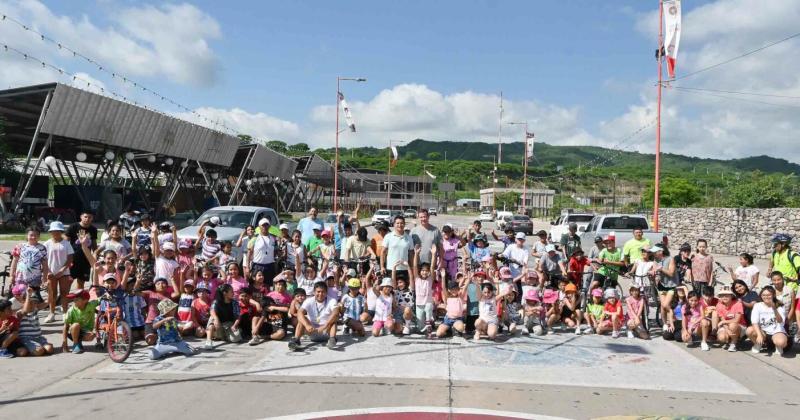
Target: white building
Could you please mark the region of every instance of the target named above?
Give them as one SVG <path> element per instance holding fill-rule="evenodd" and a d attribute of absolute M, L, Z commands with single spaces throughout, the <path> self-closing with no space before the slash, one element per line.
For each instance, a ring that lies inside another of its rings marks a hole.
<path fill-rule="evenodd" d="M 527 189 L 526 196 L 524 201 L 527 212 L 533 216 L 548 215 L 553 206 L 555 191 L 547 189 Z M 523 203 L 522 196 L 523 190 L 519 188 L 490 188 L 480 190 L 480 208 L 494 208 L 496 195 L 512 192 L 520 194 L 520 199 L 517 205 L 520 209 Z M 517 209 L 507 209 L 513 211 Z"/>

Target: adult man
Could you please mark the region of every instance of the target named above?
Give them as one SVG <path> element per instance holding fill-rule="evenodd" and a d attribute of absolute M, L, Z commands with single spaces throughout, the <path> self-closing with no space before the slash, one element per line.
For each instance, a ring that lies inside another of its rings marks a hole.
<path fill-rule="evenodd" d="M 314 298 L 305 300 L 301 307 L 294 338 L 290 340 L 288 346 L 290 350 L 297 350 L 300 346 L 300 340 L 303 335 L 308 335 L 311 341 L 316 342 L 327 342 L 327 346 L 330 350 L 336 347 L 336 331 L 340 308 L 336 300 L 328 296 L 328 289 L 325 282 L 317 282 L 314 286 Z"/>
<path fill-rule="evenodd" d="M 633 230 L 633 238 L 629 240 L 624 244 L 622 252 L 624 260 L 628 266 L 633 263 L 642 259 L 642 254 L 641 249 L 644 248 L 646 249 L 652 247 L 649 239 L 643 237 L 643 231 L 640 227 Z"/>
<path fill-rule="evenodd" d="M 775 271 L 781 272 L 786 280 L 792 283 L 796 283 L 798 279 L 798 270 L 800 270 L 800 255 L 796 252 L 792 251 L 790 245 L 792 237 L 786 234 L 777 234 L 772 237 L 773 251 L 770 258 L 767 273 L 771 273 Z"/>
<path fill-rule="evenodd" d="M 307 217 L 303 218 L 298 222 L 297 229 L 301 231 L 302 237 L 302 244 L 307 245 L 310 238 L 314 236 L 314 227 L 318 225 L 323 226 L 323 221 L 317 218 L 318 214 L 317 209 L 312 207 L 309 211 Z"/>
<path fill-rule="evenodd" d="M 246 274 L 249 278 L 249 273 L 254 273 L 261 270 L 264 275 L 265 283 L 271 290 L 273 284 L 273 280 L 276 274 L 276 265 L 275 254 L 277 247 L 277 239 L 269 231 L 270 223 L 267 218 L 262 218 L 258 223 L 257 235 L 252 238 L 248 244 L 248 259 L 251 263 L 250 270 Z"/>
<path fill-rule="evenodd" d="M 503 252 L 502 255 L 507 258 L 513 260 L 509 265 L 513 277 L 516 277 L 520 275 L 523 268 L 527 267 L 529 256 L 528 250 L 525 246 L 526 235 L 522 232 L 518 232 L 515 237 L 515 243 L 508 245 Z"/>
<path fill-rule="evenodd" d="M 397 216 L 394 221 L 394 230 L 388 233 L 383 239 L 383 257 L 381 261 L 382 270 L 391 278 L 391 273 L 388 272 L 387 267 L 393 271 L 397 271 L 397 279 L 403 279 L 409 282 L 409 269 L 408 262 L 412 260 L 413 245 L 413 241 L 410 235 L 405 232 L 405 218 L 402 216 Z M 403 263 L 396 265 L 399 262 Z"/>
<path fill-rule="evenodd" d="M 97 228 L 92 225 L 93 217 L 93 213 L 89 210 L 85 210 L 81 213 L 79 221 L 70 225 L 65 234 L 73 248 L 74 254 L 73 263 L 70 269 L 70 276 L 77 281 L 77 289 L 83 289 L 86 282 L 90 280 L 91 265 L 84 254 L 81 246 L 80 239 L 81 235 L 87 235 L 90 240 L 89 249 L 93 251 L 97 248 Z"/>
<path fill-rule="evenodd" d="M 579 235 L 577 234 L 578 228 L 577 223 L 570 223 L 568 227 L 568 233 L 562 235 L 559 242 L 562 246 L 562 252 L 564 253 L 564 257 L 568 260 L 573 254 L 576 249 L 580 248 L 581 244 L 581 240 Z"/>
<path fill-rule="evenodd" d="M 429 223 L 429 214 L 427 209 L 423 208 L 418 213 L 419 224 L 410 231 L 414 246 L 420 245 L 419 259 L 418 264 L 427 263 L 431 264 L 431 271 L 435 272 L 437 266 L 439 266 L 439 259 L 442 255 L 442 235 L 438 228 Z"/>

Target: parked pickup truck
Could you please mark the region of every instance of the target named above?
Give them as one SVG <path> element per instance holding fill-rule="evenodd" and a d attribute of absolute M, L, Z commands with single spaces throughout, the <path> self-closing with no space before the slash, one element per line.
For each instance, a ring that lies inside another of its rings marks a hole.
<path fill-rule="evenodd" d="M 198 236 L 198 230 L 201 224 L 205 221 L 215 217 L 219 219 L 219 224 L 214 226 L 208 226 L 217 232 L 219 241 L 230 241 L 235 243 L 241 233 L 248 225 L 253 226 L 257 226 L 259 220 L 266 217 L 270 222 L 270 233 L 279 235 L 279 219 L 277 213 L 273 209 L 264 207 L 240 206 L 222 206 L 208 209 L 188 226 L 182 229 L 177 232 L 179 238 L 182 239 L 188 238 L 195 242 Z M 241 247 L 233 247 L 233 253 L 238 262 L 242 260 Z"/>
<path fill-rule="evenodd" d="M 581 232 L 581 248 L 588 252 L 594 244 L 595 237 L 599 236 L 604 237 L 608 235 L 612 232 L 615 234 L 617 247 L 622 248 L 626 242 L 633 237 L 633 230 L 636 228 L 642 228 L 644 238 L 649 239 L 651 244 L 661 243 L 668 247 L 668 239 L 665 232 L 654 232 L 650 230 L 649 222 L 645 216 L 629 214 L 608 214 L 606 215 L 597 215 L 590 221 L 584 232 Z"/>
<path fill-rule="evenodd" d="M 557 242 L 561 240 L 562 235 L 567 234 L 568 230 L 569 224 L 573 223 L 577 224 L 579 230 L 582 227 L 586 229 L 589 223 L 595 215 L 591 213 L 566 213 L 568 214 L 563 214 L 555 221 L 551 222 L 550 236 L 552 241 Z"/>

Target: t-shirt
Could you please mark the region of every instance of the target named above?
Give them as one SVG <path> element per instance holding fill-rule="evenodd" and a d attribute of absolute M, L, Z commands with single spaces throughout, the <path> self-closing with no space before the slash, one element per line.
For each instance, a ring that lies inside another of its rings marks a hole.
<path fill-rule="evenodd" d="M 442 239 L 442 235 L 438 228 L 430 224 L 427 228 L 420 225 L 415 227 L 411 231 L 411 235 L 414 245 L 420 245 L 419 263 L 431 263 L 432 255 L 431 250 L 433 246 L 441 247 Z"/>
<path fill-rule="evenodd" d="M 176 316 L 180 322 L 184 323 L 185 322 L 191 321 L 191 311 L 192 305 L 194 298 L 193 294 L 187 293 L 182 293 L 179 298 L 177 311 Z"/>
<path fill-rule="evenodd" d="M 725 304 L 721 302 L 717 303 L 716 307 L 716 311 L 720 320 L 731 320 L 735 318 L 737 314 L 742 314 L 739 324 L 746 327 L 746 323 L 743 315 L 744 315 L 743 305 L 741 301 L 737 300 L 733 300 L 730 307 L 725 306 Z"/>
<path fill-rule="evenodd" d="M 307 315 L 313 326 L 317 327 L 326 324 L 330 319 L 338 304 L 336 300 L 326 296 L 325 300 L 323 302 L 319 302 L 314 298 L 306 299 L 301 308 L 306 311 Z"/>
<path fill-rule="evenodd" d="M 466 289 L 467 293 L 467 310 L 469 316 L 479 316 L 479 302 L 480 286 L 472 282 L 468 284 Z"/>
<path fill-rule="evenodd" d="M 772 262 L 773 270 L 781 272 L 786 278 L 793 279 L 798 279 L 798 274 L 797 270 L 800 270 L 800 254 L 794 251 L 786 250 L 780 253 L 773 253 L 770 257 Z M 789 256 L 790 252 L 792 261 L 789 260 Z"/>
<path fill-rule="evenodd" d="M 710 283 L 712 279 L 714 260 L 713 256 L 709 255 L 696 254 L 692 259 L 691 263 L 693 279 L 695 282 Z"/>
<path fill-rule="evenodd" d="M 403 264 L 395 267 L 395 263 L 399 261 L 408 261 L 409 257 L 409 253 L 412 249 L 413 242 L 411 236 L 405 233 L 399 235 L 395 232 L 391 230 L 383 239 L 383 246 L 387 251 L 386 263 L 385 265 L 388 270 L 408 270 L 409 268 L 407 264 Z"/>
<path fill-rule="evenodd" d="M 192 304 L 192 308 L 195 312 L 197 319 L 201 326 L 207 325 L 208 321 L 210 317 L 210 312 L 211 304 L 199 298 L 195 298 Z"/>
<path fill-rule="evenodd" d="M 703 316 L 709 320 L 712 318 L 713 314 L 716 310 L 717 304 L 718 306 L 719 301 L 716 297 L 712 297 L 712 298 L 708 300 L 705 298 L 701 298 L 701 302 L 703 305 Z"/>
<path fill-rule="evenodd" d="M 587 306 L 588 312 L 596 318 L 594 319 L 598 319 L 602 318 L 604 308 L 604 304 L 599 304 L 589 303 Z"/>
<path fill-rule="evenodd" d="M 321 237 L 313 236 L 306 241 L 306 248 L 310 253 L 313 257 L 320 258 L 320 250 L 318 249 L 312 252 L 310 252 L 319 246 L 323 244 L 323 241 Z"/>
<path fill-rule="evenodd" d="M 785 309 L 783 306 L 779 306 L 777 310 L 784 322 L 777 322 L 774 309 L 769 307 L 764 302 L 758 302 L 752 309 L 750 320 L 753 325 L 758 324 L 762 331 L 766 334 L 773 335 L 779 333 L 785 333 L 784 323 L 785 321 Z"/>
<path fill-rule="evenodd" d="M 623 315 L 623 310 L 622 306 L 621 301 L 617 299 L 614 304 L 607 302 L 604 304 L 603 309 L 606 312 L 612 313 L 616 313 L 616 314 L 620 320 Z M 608 317 L 609 317 L 610 320 L 610 314 Z"/>
<path fill-rule="evenodd" d="M 748 286 L 751 290 L 753 286 L 753 280 L 754 276 L 759 276 L 760 271 L 757 266 L 752 264 L 745 267 L 741 265 L 734 270 L 734 277 L 739 280 L 741 280 Z"/>
<path fill-rule="evenodd" d="M 700 323 L 704 316 L 704 312 L 705 306 L 701 299 L 693 308 L 689 306 L 688 301 L 682 308 L 682 317 L 686 319 L 689 329 L 694 329 L 694 327 Z"/>
<path fill-rule="evenodd" d="M 220 241 L 219 243 L 216 239 L 206 238 L 201 242 L 201 255 L 204 260 L 209 260 L 215 257 L 220 251 L 222 247 Z"/>
<path fill-rule="evenodd" d="M 175 271 L 180 265 L 178 261 L 174 259 L 169 259 L 162 256 L 157 257 L 154 269 L 155 273 L 155 278 L 165 278 L 169 280 L 172 279 Z"/>
<path fill-rule="evenodd" d="M 226 283 L 231 285 L 233 289 L 235 298 L 238 299 L 240 294 L 241 294 L 241 290 L 246 288 L 250 285 L 244 277 L 240 277 L 236 278 L 230 278 L 226 279 Z"/>
<path fill-rule="evenodd" d="M 581 241 L 580 236 L 576 235 L 572 235 L 568 233 L 562 235 L 560 239 L 560 243 L 564 248 L 566 258 L 570 258 L 575 250 L 581 247 Z"/>
<path fill-rule="evenodd" d="M 258 234 L 250 240 L 248 247 L 253 249 L 253 253 L 251 263 L 264 264 L 270 264 L 275 262 L 275 251 L 277 243 L 275 236 L 271 235 L 264 235 Z"/>
<path fill-rule="evenodd" d="M 0 329 L 7 329 L 7 332 L 12 332 L 19 329 L 20 321 L 15 315 L 11 315 L 5 319 L 0 320 Z"/>
<path fill-rule="evenodd" d="M 582 284 L 583 274 L 586 266 L 589 265 L 589 260 L 585 258 L 578 259 L 574 257 L 569 260 L 568 269 L 568 275 L 569 279 L 579 286 Z"/>
<path fill-rule="evenodd" d="M 489 322 L 498 322 L 497 305 L 497 300 L 493 297 L 488 299 L 480 299 L 479 304 L 479 317 L 483 320 Z"/>
<path fill-rule="evenodd" d="M 645 303 L 643 298 L 636 299 L 632 296 L 628 296 L 626 299 L 626 305 L 628 309 L 628 318 L 634 318 L 641 307 Z"/>
<path fill-rule="evenodd" d="M 61 241 L 57 242 L 52 239 L 48 239 L 44 244 L 47 251 L 47 261 L 50 272 L 56 272 L 62 269 L 66 264 L 69 256 L 74 254 L 73 248 L 66 239 L 62 239 Z M 65 274 L 69 274 L 67 270 Z"/>
<path fill-rule="evenodd" d="M 366 254 L 369 243 L 368 241 L 359 241 L 357 237 L 353 236 L 354 237 L 347 238 L 342 258 L 347 261 L 353 260 L 357 260 Z"/>
<path fill-rule="evenodd" d="M 446 300 L 446 316 L 451 319 L 457 319 L 463 317 L 464 309 L 464 304 L 463 300 L 459 297 L 448 297 Z"/>
<path fill-rule="evenodd" d="M 82 248 L 79 238 L 81 233 L 88 233 L 90 240 L 89 249 L 93 250 L 96 249 L 97 235 L 97 228 L 92 225 L 85 227 L 81 226 L 79 222 L 76 222 L 68 227 L 65 233 L 65 235 L 72 245 L 74 253 L 73 265 L 72 269 L 79 271 L 73 272 L 73 276 L 81 271 L 89 268 L 89 263 L 84 254 Z"/>
<path fill-rule="evenodd" d="M 392 314 L 392 304 L 393 300 L 391 296 L 386 297 L 381 294 L 376 297 L 374 309 L 375 314 L 372 321 L 387 321 Z"/>
<path fill-rule="evenodd" d="M 430 276 L 426 279 L 418 277 L 414 280 L 415 292 L 416 297 L 415 304 L 418 305 L 423 305 L 433 302 L 432 292 L 433 282 L 434 281 L 432 276 Z"/>
<path fill-rule="evenodd" d="M 632 238 L 625 243 L 623 247 L 622 256 L 628 258 L 631 263 L 638 261 L 642 259 L 641 248 L 650 248 L 651 244 L 649 239 L 643 237 L 642 240 L 637 240 L 634 238 Z"/>
<path fill-rule="evenodd" d="M 301 231 L 301 239 L 302 243 L 308 245 L 309 240 L 314 237 L 314 227 L 318 225 L 322 227 L 323 223 L 321 219 L 313 219 L 309 217 L 305 217 L 300 220 L 297 225 L 297 230 Z M 310 249 L 314 247 L 309 246 Z"/>
<path fill-rule="evenodd" d="M 158 344 L 169 344 L 176 343 L 182 340 L 178 329 L 178 325 L 177 320 L 173 319 L 162 324 L 157 330 L 158 340 Z M 164 315 L 159 315 L 154 319 L 154 323 L 160 321 L 164 319 Z"/>
<path fill-rule="evenodd" d="M 354 297 L 349 294 L 342 297 L 342 304 L 344 308 L 344 320 L 351 319 L 358 321 L 360 319 L 360 315 L 364 312 L 365 300 L 362 295 L 358 295 Z"/>
<path fill-rule="evenodd" d="M 395 290 L 395 299 L 397 303 L 398 308 L 404 308 L 413 306 L 415 303 L 414 295 L 413 291 L 408 288 L 404 289 L 399 289 L 399 288 Z"/>
<path fill-rule="evenodd" d="M 449 239 L 445 239 L 442 241 L 443 249 L 443 257 L 445 261 L 451 261 L 455 260 L 458 256 L 458 248 L 460 244 L 460 241 L 457 237 L 453 236 Z"/>
<path fill-rule="evenodd" d="M 138 295 L 126 295 L 124 301 L 122 308 L 123 310 L 123 316 L 126 321 L 133 328 L 145 326 L 145 319 L 141 310 L 148 306 L 142 296 Z"/>
<path fill-rule="evenodd" d="M 302 244 L 295 245 L 294 243 L 287 244 L 286 265 L 288 269 L 294 269 L 296 264 L 295 257 L 296 259 L 295 252 L 298 252 L 301 265 L 305 260 L 305 249 Z"/>
<path fill-rule="evenodd" d="M 692 269 L 692 261 L 689 259 L 684 260 L 679 254 L 674 257 L 675 263 L 675 272 L 679 282 L 684 282 L 687 278 L 688 271 Z"/>
<path fill-rule="evenodd" d="M 34 337 L 40 337 L 42 333 L 39 322 L 38 315 L 38 311 L 35 310 L 23 315 L 19 320 L 19 337 L 25 338 Z"/>
<path fill-rule="evenodd" d="M 556 274 L 560 275 L 561 271 L 559 263 L 563 262 L 563 257 L 557 253 L 552 256 L 546 253 L 541 259 L 542 269 L 545 273 L 551 274 Z"/>
<path fill-rule="evenodd" d="M 95 320 L 95 311 L 99 305 L 99 300 L 88 301 L 84 309 L 80 309 L 74 305 L 68 309 L 64 323 L 68 324 L 79 323 L 82 331 L 93 331 Z"/>
<path fill-rule="evenodd" d="M 623 252 L 619 248 L 615 248 L 614 251 L 610 251 L 608 248 L 604 248 L 600 253 L 598 257 L 600 259 L 604 259 L 610 262 L 618 262 L 622 261 Z M 605 276 L 611 280 L 617 280 L 621 267 L 606 264 L 602 264 L 597 271 L 601 275 Z"/>
<path fill-rule="evenodd" d="M 634 285 L 640 288 L 651 285 L 650 278 L 650 271 L 652 270 L 655 263 L 652 261 L 648 261 L 640 260 L 636 265 L 636 267 L 632 281 L 632 285 Z"/>
<path fill-rule="evenodd" d="M 502 255 L 508 258 L 515 260 L 522 264 L 522 265 L 515 263 L 511 263 L 508 265 L 514 277 L 519 276 L 523 267 L 527 265 L 530 250 L 524 246 L 521 247 L 514 243 L 507 246 L 504 251 Z"/>
<path fill-rule="evenodd" d="M 42 262 L 47 260 L 47 250 L 45 246 L 39 243 L 32 245 L 28 243 L 22 243 L 12 251 L 12 255 L 18 258 L 16 269 L 17 280 L 21 280 L 31 286 L 38 287 L 42 279 Z"/>
<path fill-rule="evenodd" d="M 314 278 L 306 278 L 305 274 L 301 274 L 297 279 L 297 287 L 304 289 L 307 295 L 312 295 L 313 293 L 314 286 L 317 282 L 324 281 L 319 276 Z"/>

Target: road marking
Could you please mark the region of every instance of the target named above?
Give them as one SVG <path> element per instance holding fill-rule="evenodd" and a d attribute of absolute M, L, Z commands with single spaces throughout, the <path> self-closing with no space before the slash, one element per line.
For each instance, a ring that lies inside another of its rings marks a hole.
<path fill-rule="evenodd" d="M 339 418 L 345 419 L 349 417 L 358 418 L 366 418 L 371 415 L 380 414 L 395 414 L 391 418 L 438 418 L 451 418 L 449 414 L 464 414 L 463 418 L 478 419 L 484 418 L 489 419 L 495 418 L 551 420 L 566 420 L 562 417 L 556 417 L 525 413 L 468 408 L 426 407 L 410 406 L 406 407 L 385 407 L 337 410 L 306 413 L 277 417 L 269 417 L 273 420 L 299 420 L 306 419 Z M 426 414 L 443 414 L 446 416 L 423 416 Z M 457 420 L 461 416 L 453 416 Z M 398 414 L 407 414 L 403 417 Z"/>

